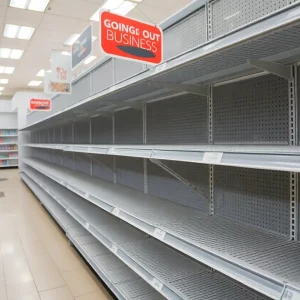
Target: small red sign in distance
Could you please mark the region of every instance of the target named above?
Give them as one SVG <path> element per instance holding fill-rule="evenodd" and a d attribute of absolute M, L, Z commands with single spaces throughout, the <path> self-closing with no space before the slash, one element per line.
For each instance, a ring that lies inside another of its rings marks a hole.
<path fill-rule="evenodd" d="M 30 110 L 35 111 L 50 111 L 51 109 L 51 100 L 46 99 L 42 99 L 32 98 L 30 101 Z"/>
<path fill-rule="evenodd" d="M 159 27 L 125 17 L 105 11 L 101 11 L 100 14 L 100 46 L 106 54 L 111 56 L 153 64 L 161 64 L 163 57 L 163 35 L 162 31 Z"/>

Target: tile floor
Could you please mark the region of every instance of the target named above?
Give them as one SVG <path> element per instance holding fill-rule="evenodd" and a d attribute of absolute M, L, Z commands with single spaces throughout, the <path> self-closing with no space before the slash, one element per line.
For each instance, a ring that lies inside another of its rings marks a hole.
<path fill-rule="evenodd" d="M 5 197 L 0 197 L 0 300 L 108 300 L 113 299 L 77 253 L 69 244 L 63 233 L 23 182 L 19 178 L 18 170 L 2 169 L 0 173 L 0 178 L 7 178 L 7 181 L 0 181 L 0 191 L 5 192 Z"/>

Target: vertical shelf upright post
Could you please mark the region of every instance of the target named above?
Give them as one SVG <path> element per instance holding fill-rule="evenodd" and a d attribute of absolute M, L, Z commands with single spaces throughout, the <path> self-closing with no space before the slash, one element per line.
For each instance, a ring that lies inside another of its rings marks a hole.
<path fill-rule="evenodd" d="M 292 69 L 292 79 L 288 80 L 289 105 L 289 142 L 290 146 L 298 146 L 298 110 L 297 106 L 298 102 L 297 87 L 297 65 L 294 65 Z M 298 173 L 292 171 L 290 174 L 290 239 L 294 241 L 298 241 L 299 239 L 298 226 L 299 228 L 298 192 L 299 194 L 298 187 Z"/>

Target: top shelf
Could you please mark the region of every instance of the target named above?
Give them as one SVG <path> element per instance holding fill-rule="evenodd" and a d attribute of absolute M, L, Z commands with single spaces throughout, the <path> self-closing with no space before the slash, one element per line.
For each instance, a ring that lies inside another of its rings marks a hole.
<path fill-rule="evenodd" d="M 294 63 L 300 59 L 300 42 L 299 38 L 300 30 L 300 3 L 298 2 L 268 16 L 221 37 L 208 42 L 176 57 L 172 58 L 157 66 L 142 72 L 128 79 L 107 87 L 101 91 L 85 98 L 75 104 L 32 123 L 20 130 L 30 130 L 55 125 L 81 117 L 89 117 L 102 110 L 116 110 L 120 101 L 145 102 L 179 94 L 169 89 L 149 87 L 149 80 L 179 84 L 180 83 L 213 85 L 228 80 L 259 72 L 247 63 L 247 59 L 260 59 L 271 62 Z M 86 84 L 90 86 L 90 82 L 93 78 L 92 70 Z"/>

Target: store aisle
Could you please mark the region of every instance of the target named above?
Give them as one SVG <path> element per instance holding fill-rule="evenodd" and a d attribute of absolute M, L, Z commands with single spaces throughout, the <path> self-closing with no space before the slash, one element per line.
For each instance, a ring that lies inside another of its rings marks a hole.
<path fill-rule="evenodd" d="M 0 300 L 7 300 L 103 300 L 112 299 L 100 282 L 89 269 L 83 260 L 69 244 L 63 233 L 23 182 L 19 178 L 18 170 L 0 170 L 0 249 L 1 253 L 0 270 Z"/>

